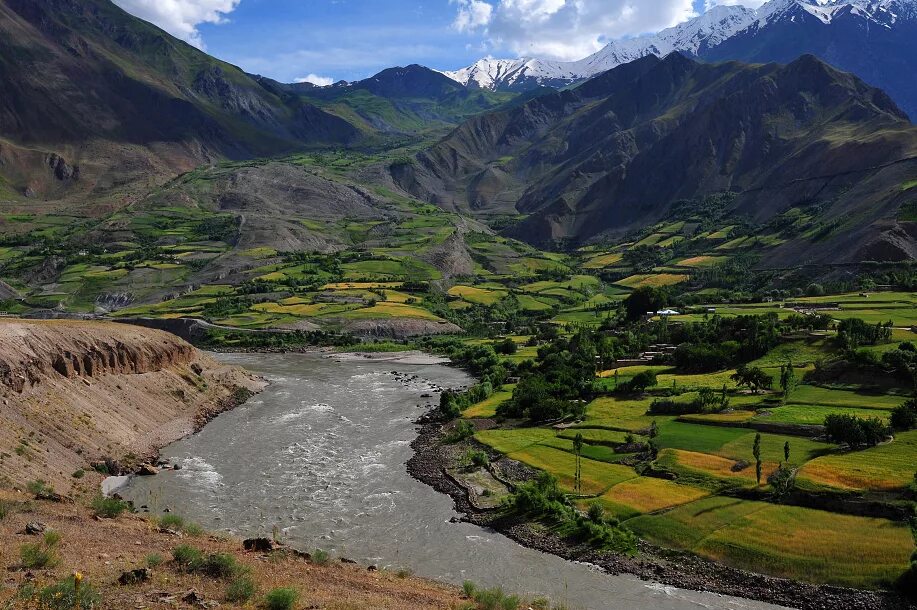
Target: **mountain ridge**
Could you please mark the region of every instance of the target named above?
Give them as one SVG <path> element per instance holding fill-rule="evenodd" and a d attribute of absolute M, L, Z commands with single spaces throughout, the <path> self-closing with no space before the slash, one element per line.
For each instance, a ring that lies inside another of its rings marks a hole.
<path fill-rule="evenodd" d="M 649 54 L 663 56 L 675 51 L 708 61 L 740 60 L 748 62 L 787 62 L 804 53 L 814 54 L 843 70 L 854 72 L 871 84 L 887 90 L 909 115 L 917 115 L 917 91 L 902 74 L 902 70 L 912 71 L 917 62 L 917 2 L 910 0 L 771 0 L 757 9 L 734 6 L 717 6 L 691 20 L 659 32 L 630 39 L 613 41 L 589 57 L 573 62 L 546 61 L 534 58 L 500 59 L 485 58 L 463 69 L 443 73 L 466 86 L 495 90 L 522 91 L 538 86 L 562 87 L 586 79 L 600 72 Z M 892 65 L 884 67 L 883 60 Z"/>

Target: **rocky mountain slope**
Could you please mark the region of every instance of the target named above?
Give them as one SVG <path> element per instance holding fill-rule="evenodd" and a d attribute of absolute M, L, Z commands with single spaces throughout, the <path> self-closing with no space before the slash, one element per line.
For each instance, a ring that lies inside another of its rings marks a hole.
<path fill-rule="evenodd" d="M 165 332 L 119 324 L 64 321 L 36 322 L 7 319 L 0 321 L 0 419 L 5 423 L 0 429 L 0 479 L 21 485 L 36 479 L 45 480 L 64 493 L 78 480 L 71 475 L 79 469 L 90 469 L 90 463 L 108 458 L 123 462 L 126 456 L 141 456 L 192 432 L 209 418 L 263 387 L 263 382 L 236 368 L 223 366 L 180 339 Z"/>
<path fill-rule="evenodd" d="M 593 55 L 575 62 L 546 61 L 535 58 L 513 59 L 483 59 L 466 68 L 444 73 L 462 84 L 494 91 L 523 91 L 540 86 L 564 86 L 647 55 L 663 56 L 676 52 L 710 61 L 737 60 L 753 62 L 789 62 L 804 54 L 813 54 L 843 70 L 853 72 L 870 84 L 886 90 L 911 117 L 917 115 L 917 86 L 911 76 L 917 63 L 917 3 L 913 0 L 770 0 L 756 10 L 740 6 L 716 6 L 696 18 L 654 34 L 613 41 Z"/>
<path fill-rule="evenodd" d="M 604 73 L 577 88 L 538 97 L 517 108 L 475 117 L 410 163 L 393 167 L 393 175 L 404 188 L 445 208 L 474 214 L 523 213 L 529 218 L 509 230 L 509 234 L 542 246 L 622 235 L 665 217 L 675 201 L 728 191 L 738 193 L 735 212 L 763 223 L 795 206 L 824 206 L 823 216 L 835 222 L 828 234 L 787 244 L 771 262 L 780 265 L 803 256 L 807 262 L 868 259 L 893 260 L 914 258 L 913 248 L 905 244 L 914 227 L 894 220 L 905 196 L 902 186 L 917 166 L 917 132 L 887 95 L 809 55 L 786 65 L 700 64 L 676 53 L 661 60 L 652 55 Z"/>

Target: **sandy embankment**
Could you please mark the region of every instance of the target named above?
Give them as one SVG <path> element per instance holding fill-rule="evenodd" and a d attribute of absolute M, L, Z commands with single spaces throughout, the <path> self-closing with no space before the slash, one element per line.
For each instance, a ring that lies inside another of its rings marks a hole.
<path fill-rule="evenodd" d="M 128 464 L 194 431 L 218 413 L 231 407 L 264 387 L 264 381 L 236 367 L 223 365 L 179 338 L 161 331 L 119 324 L 97 322 L 0 320 L 0 439 L 0 484 L 22 485 L 39 478 L 50 482 L 58 492 L 67 493 L 76 481 L 73 473 L 105 458 Z"/>

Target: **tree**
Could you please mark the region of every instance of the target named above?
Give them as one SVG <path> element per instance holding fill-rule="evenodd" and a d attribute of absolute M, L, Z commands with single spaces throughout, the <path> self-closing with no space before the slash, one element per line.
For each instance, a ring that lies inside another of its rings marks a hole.
<path fill-rule="evenodd" d="M 573 442 L 573 446 L 576 458 L 575 463 L 575 490 L 578 494 L 581 490 L 581 453 L 583 445 L 583 437 L 581 433 L 577 433 Z"/>
<path fill-rule="evenodd" d="M 790 445 L 789 441 L 786 441 L 784 447 L 784 452 L 785 462 L 789 464 L 790 454 Z"/>
<path fill-rule="evenodd" d="M 654 460 L 658 452 L 657 442 L 656 439 L 659 434 L 659 428 L 657 423 L 655 419 L 651 423 L 648 433 L 649 441 L 648 445 L 649 445 L 650 452 Z"/>
<path fill-rule="evenodd" d="M 759 389 L 770 387 L 773 381 L 772 377 L 768 375 L 761 369 L 757 367 L 749 367 L 743 364 L 738 367 L 736 372 L 729 378 L 733 380 L 740 386 L 748 386 L 754 393 L 758 393 Z"/>
<path fill-rule="evenodd" d="M 790 360 L 785 366 L 781 366 L 780 384 L 783 394 L 782 399 L 785 404 L 796 385 L 796 378 L 794 368 L 792 362 Z"/>
<path fill-rule="evenodd" d="M 439 410 L 442 417 L 448 420 L 452 420 L 461 415 L 461 408 L 456 393 L 452 390 L 445 390 L 440 396 Z"/>
<path fill-rule="evenodd" d="M 499 354 L 507 355 L 511 355 L 516 353 L 518 348 L 515 342 L 510 338 L 508 337 L 500 342 L 494 345 L 494 350 Z"/>
<path fill-rule="evenodd" d="M 664 293 L 650 286 L 640 286 L 633 291 L 624 301 L 624 305 L 627 318 L 630 321 L 637 321 L 648 312 L 654 312 L 665 306 L 665 302 Z"/>
<path fill-rule="evenodd" d="M 847 445 L 853 450 L 864 446 L 873 447 L 885 439 L 888 433 L 888 429 L 884 422 L 877 417 L 865 419 L 850 415 L 833 414 L 827 416 L 824 423 L 826 436 L 830 442 Z"/>
<path fill-rule="evenodd" d="M 917 398 L 912 398 L 897 407 L 892 411 L 890 422 L 893 429 L 901 431 L 907 431 L 917 428 Z"/>
<path fill-rule="evenodd" d="M 795 487 L 797 470 L 785 464 L 781 464 L 777 469 L 768 476 L 768 482 L 772 488 L 775 498 L 779 499 L 791 492 Z"/>
<path fill-rule="evenodd" d="M 620 385 L 619 388 L 622 392 L 629 393 L 644 393 L 649 387 L 653 387 L 657 385 L 657 377 L 655 372 L 650 370 L 646 370 L 635 375 L 631 380 Z"/>
<path fill-rule="evenodd" d="M 756 461 L 756 479 L 759 486 L 761 485 L 762 470 L 761 453 L 761 433 L 756 433 L 753 446 L 753 455 Z"/>

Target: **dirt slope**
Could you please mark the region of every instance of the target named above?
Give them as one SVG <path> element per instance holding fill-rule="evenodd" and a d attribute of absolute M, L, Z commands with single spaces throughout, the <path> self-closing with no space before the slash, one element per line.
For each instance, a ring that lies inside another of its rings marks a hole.
<path fill-rule="evenodd" d="M 72 473 L 104 458 L 115 459 L 127 466 L 159 447 L 190 433 L 209 418 L 263 387 L 263 382 L 237 368 L 224 366 L 173 335 L 160 331 L 124 325 L 92 322 L 1 320 L 0 325 L 0 441 L 0 483 L 20 484 L 40 478 L 50 482 L 58 492 L 67 493 L 75 480 Z"/>

